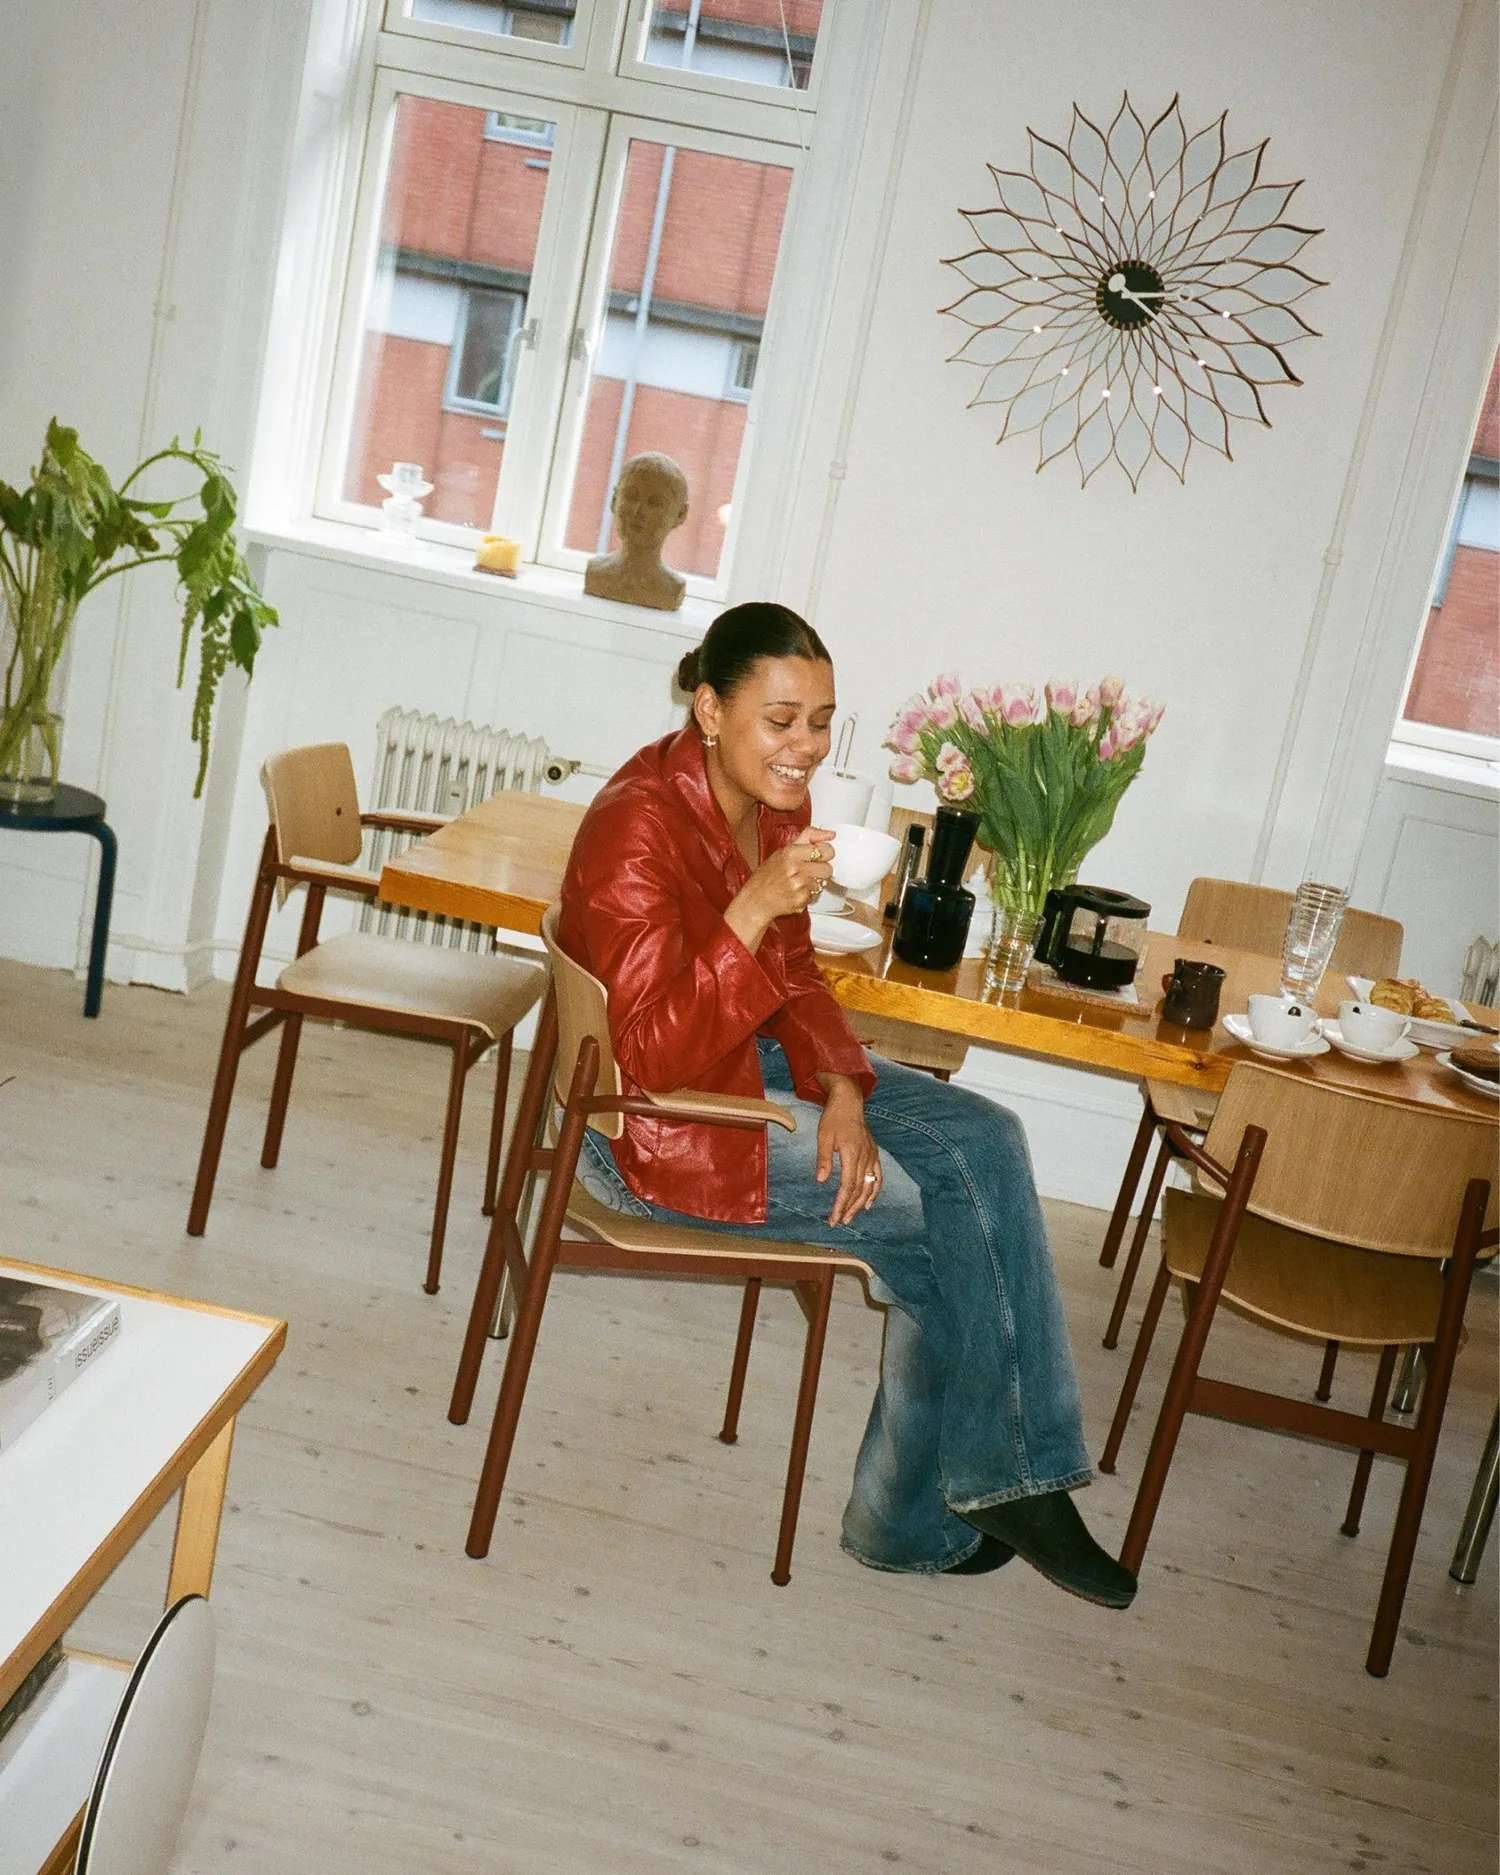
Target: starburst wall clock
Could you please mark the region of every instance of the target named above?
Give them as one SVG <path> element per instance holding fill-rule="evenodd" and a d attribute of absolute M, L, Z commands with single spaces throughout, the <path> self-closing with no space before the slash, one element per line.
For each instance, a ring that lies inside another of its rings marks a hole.
<path fill-rule="evenodd" d="M 1176 96 L 1148 126 L 1125 97 L 1103 132 L 1075 105 L 1065 147 L 1029 129 L 1030 173 L 989 167 L 999 198 L 997 206 L 960 210 L 979 245 L 945 262 L 967 281 L 967 290 L 942 310 L 970 328 L 951 359 L 979 373 L 970 406 L 1004 412 L 997 440 L 1038 432 L 1038 468 L 1071 453 L 1085 483 L 1112 459 L 1135 487 L 1154 456 L 1182 480 L 1195 441 L 1231 459 L 1231 423 L 1244 420 L 1270 426 L 1263 395 L 1270 388 L 1302 382 L 1285 357 L 1287 347 L 1318 334 L 1297 307 L 1324 282 L 1294 263 L 1319 230 L 1282 220 L 1299 184 L 1261 180 L 1267 140 L 1230 153 L 1224 114 L 1189 136 Z"/>

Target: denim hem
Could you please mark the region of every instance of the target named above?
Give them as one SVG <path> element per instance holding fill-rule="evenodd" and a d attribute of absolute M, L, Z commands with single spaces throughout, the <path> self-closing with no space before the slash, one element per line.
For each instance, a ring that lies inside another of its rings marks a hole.
<path fill-rule="evenodd" d="M 1043 1495 L 1059 1491 L 1070 1491 L 1091 1484 L 1095 1474 L 1090 1466 L 1056 1479 L 1011 1486 L 995 1492 L 982 1495 L 959 1502 L 949 1498 L 948 1507 L 960 1517 L 970 1511 L 986 1509 L 1023 1498 Z"/>
<path fill-rule="evenodd" d="M 862 1552 L 845 1537 L 841 1536 L 840 1545 L 842 1550 L 864 1566 L 884 1572 L 928 1574 L 948 1571 L 975 1554 L 983 1541 L 982 1533 L 971 1543 L 947 1553 L 940 1560 L 909 1563 L 895 1563 L 879 1560 Z"/>

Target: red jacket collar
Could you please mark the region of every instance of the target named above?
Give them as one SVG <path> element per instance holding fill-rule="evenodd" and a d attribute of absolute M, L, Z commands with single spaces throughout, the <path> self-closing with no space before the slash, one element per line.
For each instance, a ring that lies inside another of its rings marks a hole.
<path fill-rule="evenodd" d="M 691 723 L 641 752 L 654 760 L 657 771 L 686 807 L 719 859 L 742 859 L 724 815 L 708 781 L 702 738 L 695 725 Z M 762 805 L 759 809 L 760 852 L 766 853 L 771 844 L 766 837 L 771 828 L 789 825 L 800 829 L 810 822 L 810 804 L 805 800 L 800 809 L 791 811 L 775 810 Z"/>

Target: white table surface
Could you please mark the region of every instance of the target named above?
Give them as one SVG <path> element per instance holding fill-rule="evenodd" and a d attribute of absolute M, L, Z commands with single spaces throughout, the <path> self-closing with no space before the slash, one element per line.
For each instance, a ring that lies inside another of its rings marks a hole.
<path fill-rule="evenodd" d="M 110 1537 L 248 1366 L 280 1332 L 280 1324 L 255 1321 L 182 1303 L 122 1294 L 121 1325 L 116 1341 L 0 1457 L 0 1664 L 7 1663 L 60 1595 Z M 84 1291 L 116 1294 L 109 1284 L 61 1274 L 56 1279 Z M 0 1260 L 0 1274 L 47 1280 L 26 1266 Z"/>

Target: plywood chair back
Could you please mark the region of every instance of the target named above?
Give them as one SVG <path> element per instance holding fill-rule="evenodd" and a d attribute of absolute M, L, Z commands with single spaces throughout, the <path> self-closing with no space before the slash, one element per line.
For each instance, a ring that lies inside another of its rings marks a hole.
<path fill-rule="evenodd" d="M 609 1032 L 607 994 L 604 985 L 561 949 L 556 938 L 560 907 L 555 903 L 544 913 L 541 933 L 552 968 L 558 1031 L 553 1087 L 558 1103 L 567 1103 L 570 1081 L 584 1037 L 593 1037 L 599 1050 L 594 1092 L 597 1097 L 620 1098 L 624 1091 Z M 625 1129 L 624 1116 L 619 1111 L 590 1115 L 588 1125 L 607 1139 L 621 1139 Z"/>
<path fill-rule="evenodd" d="M 1368 1250 L 1435 1259 L 1451 1257 L 1467 1183 L 1476 1179 L 1492 1182 L 1487 1229 L 1494 1223 L 1497 1132 L 1493 1120 L 1455 1110 L 1413 1106 L 1249 1063 L 1236 1064 L 1216 1109 L 1204 1148 L 1221 1166 L 1233 1165 L 1247 1126 L 1265 1129 L 1266 1142 L 1248 1204 L 1250 1213 L 1289 1228 Z"/>
<path fill-rule="evenodd" d="M 1202 876 L 1191 882 L 1176 932 L 1182 938 L 1278 957 L 1295 895 L 1276 888 Z M 1336 975 L 1357 974 L 1377 978 L 1398 972 L 1404 932 L 1400 922 L 1352 907 L 1345 912 L 1330 968 Z"/>
<path fill-rule="evenodd" d="M 348 746 L 339 742 L 300 746 L 268 758 L 261 770 L 278 860 L 285 866 L 296 857 L 349 866 L 360 860 L 362 833 L 356 782 Z M 291 883 L 283 879 L 278 882 L 279 895 L 284 902 Z"/>

